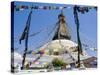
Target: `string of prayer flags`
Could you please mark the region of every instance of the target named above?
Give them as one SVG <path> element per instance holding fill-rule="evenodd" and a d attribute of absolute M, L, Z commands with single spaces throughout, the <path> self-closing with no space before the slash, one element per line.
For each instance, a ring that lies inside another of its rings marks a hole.
<path fill-rule="evenodd" d="M 18 5 L 20 6 L 15 5 L 14 8 L 17 12 L 18 11 L 26 9 L 37 9 L 50 10 L 62 10 L 66 8 L 70 8 L 66 6 L 31 6 L 31 7 L 24 5 Z"/>

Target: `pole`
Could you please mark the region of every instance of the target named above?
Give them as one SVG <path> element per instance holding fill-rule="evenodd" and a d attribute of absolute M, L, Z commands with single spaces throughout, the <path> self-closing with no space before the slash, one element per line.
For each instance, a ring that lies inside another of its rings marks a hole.
<path fill-rule="evenodd" d="M 32 9 L 28 17 L 28 19 L 26 25 L 28 27 L 26 32 L 25 41 L 25 48 L 23 56 L 22 64 L 22 68 L 20 69 L 24 69 L 25 67 L 24 68 L 25 60 L 28 48 L 28 43 L 29 31 L 31 19 Z"/>
<path fill-rule="evenodd" d="M 74 6 L 74 11 L 73 9 L 74 13 L 73 11 L 74 15 L 74 17 L 77 30 L 77 36 L 78 48 L 78 62 L 77 60 L 78 66 L 76 67 L 80 67 L 80 53 L 82 53 L 82 47 L 80 39 L 79 30 L 79 22 L 77 10 L 77 6 Z"/>

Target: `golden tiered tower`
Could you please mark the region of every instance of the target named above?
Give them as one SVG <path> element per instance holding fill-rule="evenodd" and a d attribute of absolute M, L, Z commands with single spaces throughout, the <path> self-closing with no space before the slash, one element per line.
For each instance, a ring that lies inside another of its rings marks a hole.
<path fill-rule="evenodd" d="M 65 19 L 65 17 L 62 12 L 58 15 L 58 20 L 57 24 L 58 26 L 56 30 L 55 35 L 54 34 L 53 40 L 60 39 L 66 39 L 70 40 L 71 38 L 70 34 L 69 33 L 67 26 L 66 28 L 67 25 Z"/>

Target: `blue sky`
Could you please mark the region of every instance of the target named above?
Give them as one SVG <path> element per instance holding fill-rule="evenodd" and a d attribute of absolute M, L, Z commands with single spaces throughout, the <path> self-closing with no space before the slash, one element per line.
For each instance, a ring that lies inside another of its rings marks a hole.
<path fill-rule="evenodd" d="M 33 37 L 30 37 L 29 40 L 29 50 L 34 50 L 48 41 L 53 35 L 52 33 L 49 38 L 48 35 L 48 34 L 52 29 L 58 20 L 58 15 L 59 15 L 61 11 L 59 10 L 44 10 L 40 9 L 42 10 L 33 10 L 31 22 L 30 29 L 30 33 L 28 34 L 31 34 L 39 31 L 42 30 L 41 33 Z M 84 14 L 79 13 L 80 30 L 80 34 L 81 42 L 86 44 L 90 46 L 90 47 L 94 47 L 98 48 L 96 47 L 97 45 L 97 11 L 94 9 L 90 9 L 90 11 L 88 13 Z M 28 10 L 16 11 L 14 13 L 14 38 L 15 36 L 14 42 L 15 40 L 14 44 L 15 48 L 19 48 L 16 51 L 22 54 L 24 50 L 24 40 L 21 45 L 20 43 L 19 45 L 19 39 L 23 31 L 29 14 L 30 10 L 31 9 L 26 9 Z M 68 6 L 69 8 L 64 9 L 64 11 L 63 12 L 66 18 L 67 27 L 68 27 L 71 34 L 72 39 L 70 40 L 75 41 L 77 40 L 76 35 L 76 26 L 74 20 L 73 9 L 73 5 L 68 5 L 54 4 L 38 3 L 19 2 L 15 2 L 15 5 L 26 5 L 30 6 L 33 5 L 42 6 L 40 5 L 45 6 L 45 5 L 48 6 Z M 92 52 L 89 50 L 86 51 L 91 55 L 96 55 L 96 52 Z"/>

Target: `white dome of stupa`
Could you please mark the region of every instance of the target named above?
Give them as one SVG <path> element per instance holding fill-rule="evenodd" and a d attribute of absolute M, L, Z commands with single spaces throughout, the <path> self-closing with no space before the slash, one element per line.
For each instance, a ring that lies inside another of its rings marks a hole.
<path fill-rule="evenodd" d="M 76 43 L 70 40 L 62 39 L 60 40 L 54 40 L 50 42 L 49 42 L 40 48 L 41 49 L 49 50 L 48 49 L 50 50 L 57 51 L 61 50 L 60 51 L 64 49 L 66 49 L 68 51 L 74 51 L 76 49 L 77 45 Z"/>

